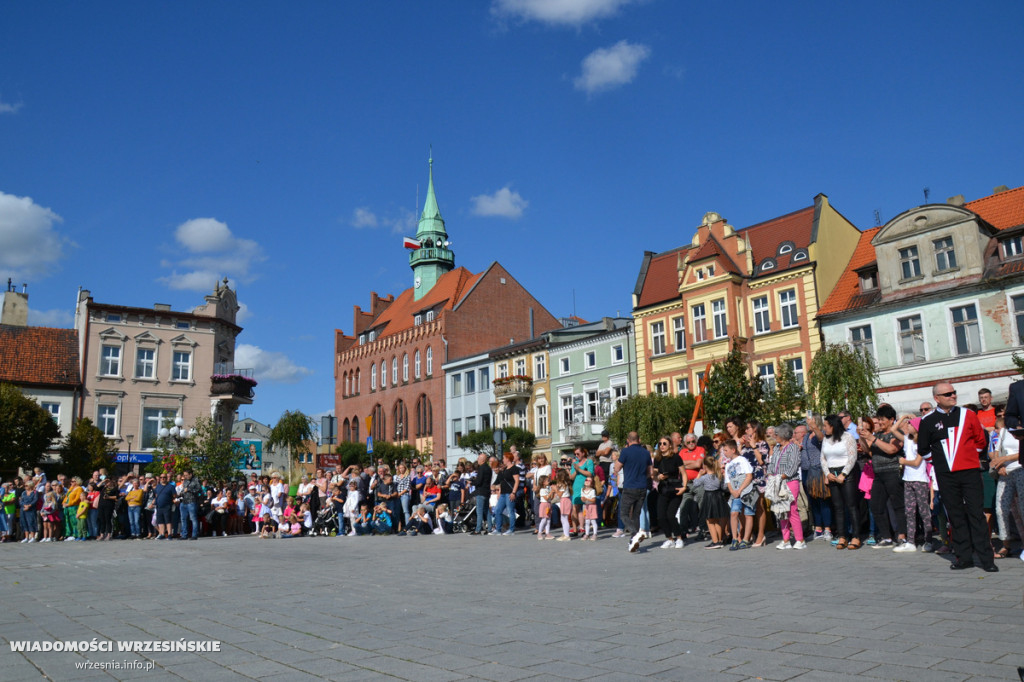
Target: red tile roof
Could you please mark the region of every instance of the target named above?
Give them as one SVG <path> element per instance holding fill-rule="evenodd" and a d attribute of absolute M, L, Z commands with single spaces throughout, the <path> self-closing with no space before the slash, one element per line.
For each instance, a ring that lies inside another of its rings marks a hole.
<path fill-rule="evenodd" d="M 1000 230 L 1011 228 L 1024 224 L 1024 186 L 1023 186 L 966 203 L 965 207 L 981 216 L 988 223 Z"/>
<path fill-rule="evenodd" d="M 841 312 L 865 306 L 875 301 L 879 294 L 877 290 L 865 293 L 861 291 L 859 284 L 859 276 L 856 270 L 876 260 L 875 250 L 870 240 L 882 229 L 877 227 L 862 232 L 857 246 L 853 253 L 849 262 L 828 299 L 819 310 L 818 315 L 824 315 Z"/>
<path fill-rule="evenodd" d="M 77 330 L 39 327 L 26 327 L 10 325 L 0 325 L 0 381 L 22 384 L 75 387 L 80 384 L 78 338 Z"/>
<path fill-rule="evenodd" d="M 677 261 L 678 255 L 691 247 L 687 246 L 675 249 L 651 256 L 647 271 L 638 300 L 637 307 L 640 308 L 679 298 L 679 291 Z"/>
<path fill-rule="evenodd" d="M 404 291 L 365 328 L 378 330 L 378 337 L 394 334 L 414 327 L 414 314 L 442 304 L 435 314 L 439 314 L 441 310 L 451 310 L 473 286 L 482 275 L 471 273 L 463 267 L 458 267 L 444 274 L 425 296 L 418 300 L 414 300 L 414 288 L 409 288 Z"/>
<path fill-rule="evenodd" d="M 776 258 L 776 267 L 769 272 L 774 274 L 791 266 L 792 251 L 788 254 L 776 257 L 778 246 L 786 240 L 794 243 L 794 250 L 809 247 L 812 233 L 814 216 L 814 205 L 794 212 L 744 229 L 740 232 L 749 239 L 755 269 L 766 257 Z M 802 264 L 807 265 L 805 259 Z"/>

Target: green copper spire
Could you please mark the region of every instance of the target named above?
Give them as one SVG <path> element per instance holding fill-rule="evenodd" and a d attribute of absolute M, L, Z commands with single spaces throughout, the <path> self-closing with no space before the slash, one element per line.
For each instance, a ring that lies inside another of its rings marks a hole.
<path fill-rule="evenodd" d="M 414 299 L 418 300 L 430 290 L 444 274 L 454 268 L 454 254 L 448 247 L 448 236 L 436 199 L 433 180 L 433 161 L 431 152 L 429 159 L 429 179 L 425 203 L 420 217 L 416 236 L 422 246 L 410 254 L 410 265 L 414 273 Z"/>

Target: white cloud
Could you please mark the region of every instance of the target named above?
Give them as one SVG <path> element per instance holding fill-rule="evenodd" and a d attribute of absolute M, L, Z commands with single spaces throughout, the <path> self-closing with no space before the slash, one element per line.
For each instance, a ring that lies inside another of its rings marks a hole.
<path fill-rule="evenodd" d="M 254 266 L 267 259 L 262 249 L 256 241 L 236 237 L 225 223 L 212 218 L 196 218 L 183 223 L 175 229 L 175 238 L 179 245 L 185 248 L 187 255 L 175 262 L 163 260 L 160 266 L 173 268 L 171 274 L 159 280 L 171 288 L 180 290 L 203 291 L 212 290 L 217 282 L 226 276 L 235 286 L 238 281 L 248 283 L 255 279 Z"/>
<path fill-rule="evenodd" d="M 527 21 L 532 20 L 553 25 L 578 26 L 613 15 L 622 7 L 636 0 L 494 0 L 491 9 L 492 14 L 500 18 L 510 17 Z"/>
<path fill-rule="evenodd" d="M 18 280 L 41 277 L 53 271 L 58 263 L 64 256 L 63 249 L 68 241 L 54 229 L 55 224 L 63 222 L 62 218 L 50 209 L 35 204 L 31 198 L 12 195 L 0 191 L 0 275 Z"/>
<path fill-rule="evenodd" d="M 30 307 L 28 313 L 28 324 L 34 326 L 64 328 L 71 328 L 74 323 L 74 316 L 70 310 L 60 309 L 53 309 L 44 311 L 40 310 L 35 310 Z"/>
<path fill-rule="evenodd" d="M 581 75 L 574 80 L 575 88 L 591 94 L 607 90 L 629 83 L 635 78 L 640 64 L 650 56 L 650 50 L 647 46 L 623 40 L 608 48 L 599 48 L 583 59 Z"/>
<path fill-rule="evenodd" d="M 253 314 L 245 303 L 239 302 L 239 309 L 236 314 L 236 323 L 240 324 L 244 321 L 252 318 Z"/>
<path fill-rule="evenodd" d="M 417 216 L 408 209 L 399 209 L 395 212 L 379 214 L 367 207 L 358 207 L 352 211 L 352 215 L 348 222 L 352 226 L 358 229 L 376 229 L 381 227 L 388 228 L 392 234 L 414 233 L 417 223 Z"/>
<path fill-rule="evenodd" d="M 239 344 L 235 350 L 234 367 L 242 369 L 253 368 L 256 381 L 266 381 L 289 384 L 298 382 L 313 373 L 310 369 L 297 365 L 283 353 L 263 350 L 257 346 L 249 344 Z"/>
<path fill-rule="evenodd" d="M 0 100 L 0 114 L 7 113 L 16 113 L 23 107 L 23 102 L 19 102 L 12 104 Z"/>
<path fill-rule="evenodd" d="M 379 219 L 371 210 L 365 207 L 359 207 L 354 210 L 351 222 L 352 226 L 359 228 L 376 228 L 379 224 Z"/>
<path fill-rule="evenodd" d="M 473 207 L 472 211 L 475 215 L 484 216 L 495 216 L 516 219 L 522 215 L 529 203 L 518 192 L 512 191 L 507 185 L 490 195 L 485 194 L 472 197 Z"/>

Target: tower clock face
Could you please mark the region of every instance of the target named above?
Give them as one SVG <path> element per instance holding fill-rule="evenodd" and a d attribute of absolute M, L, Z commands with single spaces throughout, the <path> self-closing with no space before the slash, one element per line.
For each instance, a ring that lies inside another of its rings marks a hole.
<path fill-rule="evenodd" d="M 414 280 L 414 287 L 416 288 L 420 288 L 421 284 L 421 278 L 417 276 Z"/>

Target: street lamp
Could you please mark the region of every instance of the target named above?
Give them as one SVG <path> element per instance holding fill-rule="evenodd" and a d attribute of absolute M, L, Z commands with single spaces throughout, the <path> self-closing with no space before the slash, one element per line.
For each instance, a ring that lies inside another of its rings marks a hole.
<path fill-rule="evenodd" d="M 491 402 L 489 405 L 494 423 L 493 439 L 494 441 L 496 457 L 501 458 L 503 454 L 503 446 L 505 439 L 505 432 L 502 428 L 497 428 L 497 416 L 499 403 L 495 402 Z"/>
<path fill-rule="evenodd" d="M 131 444 L 135 434 L 126 434 L 125 439 L 127 442 L 127 463 L 131 466 Z"/>

